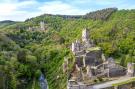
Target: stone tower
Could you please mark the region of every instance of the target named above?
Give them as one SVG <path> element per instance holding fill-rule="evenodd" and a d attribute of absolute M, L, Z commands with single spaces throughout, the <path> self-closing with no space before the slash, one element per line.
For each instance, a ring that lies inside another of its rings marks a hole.
<path fill-rule="evenodd" d="M 76 41 L 72 43 L 72 52 L 74 53 L 81 50 L 81 45 L 80 41 L 76 40 Z"/>
<path fill-rule="evenodd" d="M 90 68 L 89 64 L 86 68 L 88 77 L 91 78 L 92 76 L 91 66 Z"/>
<path fill-rule="evenodd" d="M 45 30 L 45 24 L 42 20 L 40 23 L 40 28 L 41 30 Z"/>
<path fill-rule="evenodd" d="M 68 58 L 65 57 L 64 59 L 63 66 L 63 71 L 64 73 L 67 72 L 68 68 Z"/>
<path fill-rule="evenodd" d="M 101 57 L 104 63 L 106 60 L 105 55 L 102 53 Z"/>
<path fill-rule="evenodd" d="M 88 29 L 84 28 L 86 29 L 83 29 L 82 34 L 82 41 L 86 43 L 89 41 L 89 33 Z"/>
<path fill-rule="evenodd" d="M 134 64 L 130 63 L 128 63 L 127 66 L 127 76 L 131 76 L 130 77 L 134 76 Z"/>
<path fill-rule="evenodd" d="M 75 52 L 76 50 L 76 45 L 74 41 L 72 44 L 72 49 L 71 47 L 72 52 Z"/>

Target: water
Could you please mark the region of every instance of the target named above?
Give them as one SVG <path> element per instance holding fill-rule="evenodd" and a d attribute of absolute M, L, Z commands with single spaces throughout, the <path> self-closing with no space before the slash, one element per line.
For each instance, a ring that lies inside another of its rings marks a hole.
<path fill-rule="evenodd" d="M 39 78 L 39 81 L 41 89 L 48 89 L 48 85 L 47 81 L 42 73 Z"/>

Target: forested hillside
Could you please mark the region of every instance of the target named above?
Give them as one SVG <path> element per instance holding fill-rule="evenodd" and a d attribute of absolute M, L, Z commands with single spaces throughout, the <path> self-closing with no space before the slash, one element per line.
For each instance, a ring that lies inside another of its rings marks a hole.
<path fill-rule="evenodd" d="M 89 13 L 83 16 L 50 15 L 48 14 L 43 15 L 32 18 L 25 21 L 7 25 L 1 28 L 0 39 L 0 71 L 5 74 L 6 86 L 10 89 L 17 89 L 21 86 L 21 89 L 32 89 L 34 86 L 34 89 L 40 89 L 38 79 L 41 73 L 43 73 L 47 79 L 49 85 L 49 89 L 66 89 L 67 74 L 62 72 L 62 66 L 64 57 L 69 57 L 71 62 L 70 66 L 72 66 L 72 62 L 74 61 L 74 57 L 70 51 L 70 47 L 71 43 L 77 39 L 81 39 L 81 32 L 83 28 L 88 28 L 90 32 L 90 38 L 93 39 L 95 44 L 101 47 L 107 58 L 108 57 L 112 57 L 122 65 L 126 66 L 127 62 L 135 62 L 135 10 L 118 10 L 115 8 L 101 10 L 91 13 Z M 27 29 L 30 27 L 38 27 L 40 21 L 44 21 L 47 27 L 47 31 L 41 31 L 37 30 L 33 31 Z"/>
<path fill-rule="evenodd" d="M 7 20 L 3 21 L 0 21 L 0 27 L 1 29 L 6 27 L 7 26 L 12 25 L 17 23 L 18 22 Z"/>

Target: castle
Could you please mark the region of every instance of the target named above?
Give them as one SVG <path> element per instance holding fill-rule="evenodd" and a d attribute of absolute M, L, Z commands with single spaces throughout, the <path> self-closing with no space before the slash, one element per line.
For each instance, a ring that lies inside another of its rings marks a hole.
<path fill-rule="evenodd" d="M 40 25 L 38 26 L 29 27 L 28 30 L 35 31 L 36 30 L 43 31 L 47 30 L 47 27 L 44 21 L 42 21 L 38 24 Z"/>
<path fill-rule="evenodd" d="M 105 57 L 103 53 L 101 48 L 95 46 L 93 40 L 91 39 L 89 39 L 89 33 L 88 29 L 83 29 L 82 34 L 82 41 L 76 40 L 76 41 L 72 43 L 71 50 L 75 56 L 74 71 L 71 72 L 69 77 L 68 80 L 67 89 L 130 89 L 131 87 L 135 87 L 133 83 L 135 81 L 134 75 L 135 71 L 134 69 L 134 65 L 133 63 L 129 63 L 128 62 L 127 67 L 120 66 L 120 65 L 116 63 L 112 57 L 108 58 Z M 131 84 L 130 88 L 122 88 L 127 84 Z M 125 78 L 125 77 L 130 80 L 127 80 L 121 79 L 119 78 Z M 123 84 L 123 82 L 128 82 L 126 81 L 130 81 L 132 82 L 128 83 Z M 107 83 L 107 85 L 106 86 L 102 86 L 106 83 Z M 121 82 L 122 84 L 123 85 L 119 85 Z M 134 81 L 131 81 L 132 80 L 134 80 Z M 105 83 L 103 83 L 104 81 Z"/>

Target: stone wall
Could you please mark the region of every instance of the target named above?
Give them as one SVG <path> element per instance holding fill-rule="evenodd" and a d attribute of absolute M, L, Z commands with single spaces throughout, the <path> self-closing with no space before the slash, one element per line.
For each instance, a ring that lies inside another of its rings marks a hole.
<path fill-rule="evenodd" d="M 83 61 L 83 56 L 76 56 L 75 59 L 75 61 L 78 67 L 83 67 L 84 66 Z"/>
<path fill-rule="evenodd" d="M 109 76 L 111 77 L 115 77 L 122 76 L 126 75 L 126 70 L 119 68 L 110 68 L 109 71 Z"/>
<path fill-rule="evenodd" d="M 102 52 L 100 51 L 91 51 L 87 53 L 86 54 L 84 58 L 85 60 L 85 66 L 90 65 L 96 65 L 94 66 L 101 64 L 102 62 L 102 57 L 101 59 Z"/>

